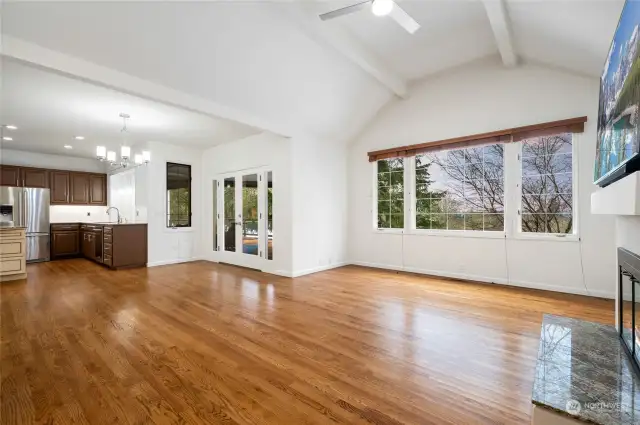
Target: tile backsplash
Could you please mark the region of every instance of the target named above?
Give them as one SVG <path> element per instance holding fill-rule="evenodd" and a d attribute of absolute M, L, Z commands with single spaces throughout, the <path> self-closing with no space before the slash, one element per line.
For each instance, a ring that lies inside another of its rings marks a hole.
<path fill-rule="evenodd" d="M 54 205 L 50 207 L 50 222 L 53 223 L 76 222 L 103 222 L 116 221 L 116 215 L 114 210 L 113 215 L 113 219 L 112 221 L 107 213 L 106 215 L 107 207 L 105 206 L 86 206 L 64 205 Z"/>

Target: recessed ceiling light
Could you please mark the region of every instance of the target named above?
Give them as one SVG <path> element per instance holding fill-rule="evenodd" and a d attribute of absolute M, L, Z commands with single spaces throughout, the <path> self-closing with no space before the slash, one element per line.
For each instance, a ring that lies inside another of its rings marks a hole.
<path fill-rule="evenodd" d="M 74 148 L 70 145 L 64 145 L 64 148 L 67 149 L 71 149 Z"/>
<path fill-rule="evenodd" d="M 18 128 L 17 126 L 13 125 L 7 125 L 4 127 L 10 130 L 17 130 Z"/>
<path fill-rule="evenodd" d="M 75 136 L 75 139 L 78 140 L 83 140 L 86 138 L 83 136 Z"/>
<path fill-rule="evenodd" d="M 3 140 L 7 141 L 11 141 L 14 139 L 11 137 L 3 136 L 5 137 L 2 137 Z"/>

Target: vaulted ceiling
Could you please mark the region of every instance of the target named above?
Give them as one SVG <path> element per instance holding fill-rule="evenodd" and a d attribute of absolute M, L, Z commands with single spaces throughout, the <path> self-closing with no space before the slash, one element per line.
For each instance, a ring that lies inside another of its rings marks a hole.
<path fill-rule="evenodd" d="M 347 140 L 375 116 L 378 110 L 395 96 L 409 96 L 412 82 L 489 55 L 501 55 L 507 65 L 513 57 L 519 62 L 534 61 L 593 78 L 599 76 L 624 0 L 574 0 L 542 1 L 504 0 L 406 0 L 397 2 L 420 23 L 421 29 L 412 36 L 388 18 L 375 17 L 367 10 L 322 23 L 317 15 L 358 1 L 292 1 L 282 2 L 10 2 L 2 6 L 5 55 L 133 94 L 241 122 L 288 136 L 307 132 L 323 138 Z"/>

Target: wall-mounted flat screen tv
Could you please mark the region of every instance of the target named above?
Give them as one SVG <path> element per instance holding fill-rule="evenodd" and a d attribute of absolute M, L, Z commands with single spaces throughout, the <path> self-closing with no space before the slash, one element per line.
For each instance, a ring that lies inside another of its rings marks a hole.
<path fill-rule="evenodd" d="M 594 181 L 603 187 L 640 169 L 640 128 L 639 124 L 640 92 L 640 1 L 627 0 L 621 15 L 602 74 L 600 88 L 597 145 Z"/>

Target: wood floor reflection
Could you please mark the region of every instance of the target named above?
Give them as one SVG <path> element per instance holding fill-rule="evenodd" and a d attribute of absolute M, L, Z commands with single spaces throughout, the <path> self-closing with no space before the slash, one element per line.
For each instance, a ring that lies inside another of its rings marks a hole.
<path fill-rule="evenodd" d="M 202 262 L 115 272 L 81 259 L 29 265 L 29 281 L 1 285 L 1 424 L 329 424 L 529 424 L 530 400 L 542 313 L 546 312 L 613 324 L 613 301 L 437 279 L 349 266 L 292 280 L 233 267 Z"/>

